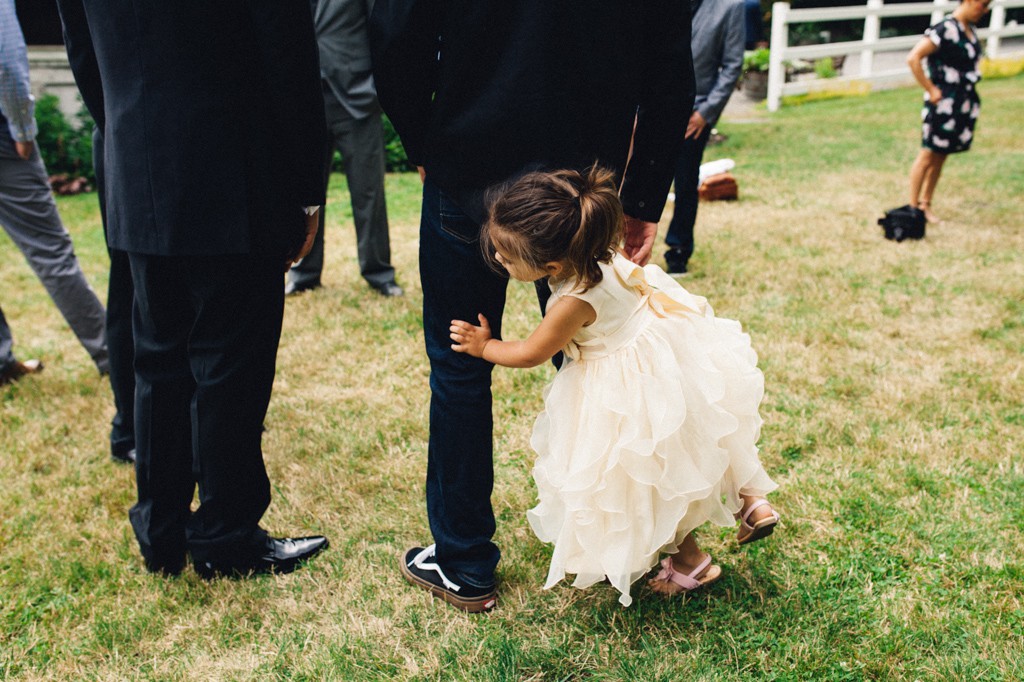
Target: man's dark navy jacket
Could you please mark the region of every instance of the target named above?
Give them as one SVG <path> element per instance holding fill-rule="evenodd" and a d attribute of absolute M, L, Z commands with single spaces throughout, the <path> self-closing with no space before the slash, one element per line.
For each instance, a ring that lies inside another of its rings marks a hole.
<path fill-rule="evenodd" d="M 325 127 L 317 55 L 308 3 L 301 0 L 178 0 L 162 2 L 131 0 L 59 0 L 71 61 L 86 104 L 104 127 L 108 242 L 111 247 L 140 254 L 182 256 L 285 252 L 304 236 L 303 206 L 323 204 L 322 158 Z"/>
<path fill-rule="evenodd" d="M 530 168 L 585 167 L 596 160 L 620 173 L 625 169 L 634 117 L 638 116 L 633 155 L 621 194 L 627 215 L 654 222 L 660 218 L 695 94 L 690 46 L 690 4 L 681 0 L 376 0 L 371 22 L 374 73 L 381 103 L 399 132 L 411 161 L 424 166 L 431 179 L 469 215 L 480 222 L 485 217 L 481 194 L 489 186 Z"/>

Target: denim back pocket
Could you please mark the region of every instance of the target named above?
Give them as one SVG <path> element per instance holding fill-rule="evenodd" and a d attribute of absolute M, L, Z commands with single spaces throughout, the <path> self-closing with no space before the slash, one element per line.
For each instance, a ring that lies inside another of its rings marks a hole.
<path fill-rule="evenodd" d="M 481 226 L 463 213 L 463 211 L 443 193 L 439 191 L 439 209 L 441 230 L 451 237 L 465 244 L 472 244 L 479 240 Z"/>

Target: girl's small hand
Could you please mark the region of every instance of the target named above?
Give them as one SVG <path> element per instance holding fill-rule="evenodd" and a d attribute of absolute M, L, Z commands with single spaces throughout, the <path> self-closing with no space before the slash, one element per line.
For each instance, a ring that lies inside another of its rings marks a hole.
<path fill-rule="evenodd" d="M 929 102 L 933 104 L 937 104 L 943 97 L 941 89 L 934 85 L 928 92 L 929 98 Z"/>
<path fill-rule="evenodd" d="M 457 352 L 467 353 L 475 357 L 483 357 L 484 347 L 492 338 L 489 324 L 485 316 L 478 314 L 480 326 L 475 326 L 460 320 L 453 320 L 450 329 L 450 337 L 454 341 L 451 348 Z"/>

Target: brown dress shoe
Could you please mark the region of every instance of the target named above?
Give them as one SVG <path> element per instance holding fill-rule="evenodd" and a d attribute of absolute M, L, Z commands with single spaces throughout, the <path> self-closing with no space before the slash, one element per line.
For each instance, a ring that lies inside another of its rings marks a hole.
<path fill-rule="evenodd" d="M 43 367 L 42 362 L 36 359 L 32 359 L 23 362 L 19 361 L 15 361 L 0 373 L 0 385 L 4 385 L 15 381 L 28 374 L 34 374 L 42 371 Z"/>

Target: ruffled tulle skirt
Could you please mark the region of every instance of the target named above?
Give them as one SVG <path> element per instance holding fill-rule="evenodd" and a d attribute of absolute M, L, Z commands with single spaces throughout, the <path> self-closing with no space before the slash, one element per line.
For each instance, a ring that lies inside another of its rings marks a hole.
<path fill-rule="evenodd" d="M 686 534 L 708 521 L 730 527 L 741 504 L 739 493 L 764 495 L 777 487 L 761 466 L 756 445 L 762 421 L 757 410 L 763 394 L 763 377 L 749 339 L 737 321 L 715 318 L 709 307 L 705 314 L 685 313 L 663 318 L 653 314 L 633 341 L 601 358 L 576 360 L 563 367 L 545 391 L 545 410 L 536 421 L 531 442 L 538 455 L 534 471 L 540 502 L 527 516 L 539 539 L 555 544 L 545 588 L 552 587 L 568 574 L 575 574 L 573 585 L 582 589 L 606 578 L 620 592 L 620 603 L 630 605 L 630 585 L 655 566 L 661 553 L 674 553 Z"/>

